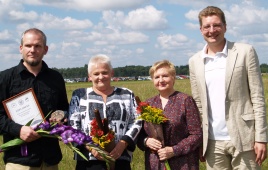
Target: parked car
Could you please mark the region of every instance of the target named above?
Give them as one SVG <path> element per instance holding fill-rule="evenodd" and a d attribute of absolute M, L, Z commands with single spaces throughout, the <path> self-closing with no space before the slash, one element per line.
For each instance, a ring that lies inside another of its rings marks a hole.
<path fill-rule="evenodd" d="M 74 83 L 75 81 L 71 79 L 65 79 L 65 82 L 68 83 Z"/>

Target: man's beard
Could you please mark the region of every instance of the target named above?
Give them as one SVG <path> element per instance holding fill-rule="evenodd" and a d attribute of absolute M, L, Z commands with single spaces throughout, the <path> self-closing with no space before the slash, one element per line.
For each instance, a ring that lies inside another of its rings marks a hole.
<path fill-rule="evenodd" d="M 35 66 L 39 65 L 41 61 L 32 61 L 24 60 L 27 64 L 31 66 Z"/>

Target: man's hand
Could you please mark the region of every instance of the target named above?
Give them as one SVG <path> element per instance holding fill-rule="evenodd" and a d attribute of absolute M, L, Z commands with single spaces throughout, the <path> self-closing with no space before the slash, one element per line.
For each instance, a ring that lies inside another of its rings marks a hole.
<path fill-rule="evenodd" d="M 262 162 L 266 159 L 267 155 L 267 149 L 266 147 L 267 143 L 263 142 L 255 142 L 254 148 L 256 156 L 256 160 L 255 160 L 258 165 L 261 166 Z"/>
<path fill-rule="evenodd" d="M 27 142 L 31 142 L 41 137 L 40 136 L 40 135 L 29 126 L 22 126 L 21 130 L 20 131 L 20 138 L 25 141 Z"/>

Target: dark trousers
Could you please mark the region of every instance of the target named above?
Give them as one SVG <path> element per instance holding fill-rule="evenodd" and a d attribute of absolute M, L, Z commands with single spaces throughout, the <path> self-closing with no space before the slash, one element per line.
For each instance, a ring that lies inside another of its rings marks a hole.
<path fill-rule="evenodd" d="M 106 163 L 103 161 L 95 160 L 92 160 L 88 161 L 77 161 L 76 168 L 76 170 L 107 170 Z M 115 163 L 115 170 L 131 170 L 130 162 L 129 161 L 121 160 L 117 160 Z"/>

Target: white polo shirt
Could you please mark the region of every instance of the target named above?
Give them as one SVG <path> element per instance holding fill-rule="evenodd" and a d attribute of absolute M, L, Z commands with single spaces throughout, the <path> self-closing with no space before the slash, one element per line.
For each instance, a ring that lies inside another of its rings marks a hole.
<path fill-rule="evenodd" d="M 207 93 L 208 104 L 209 132 L 209 139 L 218 140 L 230 140 L 230 136 L 229 136 L 226 124 L 225 117 L 225 79 L 226 67 L 227 47 L 227 40 L 224 48 L 222 52 L 217 52 L 215 56 L 210 56 L 206 54 L 207 48 L 207 44 L 203 49 L 203 54 L 202 56 L 205 60 L 205 77 Z"/>

